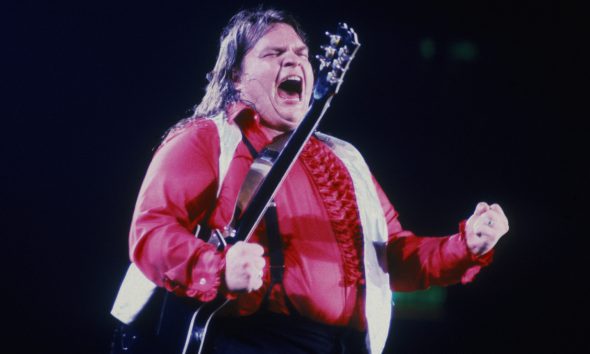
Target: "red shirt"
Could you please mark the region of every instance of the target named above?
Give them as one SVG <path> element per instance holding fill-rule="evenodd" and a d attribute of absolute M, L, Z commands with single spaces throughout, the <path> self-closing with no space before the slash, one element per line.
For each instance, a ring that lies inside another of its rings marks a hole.
<path fill-rule="evenodd" d="M 252 158 L 244 143 L 239 143 L 217 199 L 219 137 L 215 124 L 208 119 L 198 119 L 169 135 L 154 155 L 139 194 L 130 231 L 131 259 L 152 281 L 179 295 L 193 297 L 201 301 L 209 301 L 216 296 L 223 281 L 224 255 L 193 235 L 192 230 L 213 210 L 207 223 L 212 228 L 222 228 L 229 223 L 240 187 L 252 162 Z M 320 140 L 311 140 L 295 163 L 275 196 L 280 232 L 284 246 L 285 269 L 283 283 L 289 299 L 300 314 L 317 321 L 335 325 L 346 325 L 361 329 L 365 327 L 364 308 L 361 229 L 350 177 L 339 159 Z M 396 212 L 379 185 L 375 182 L 388 226 L 388 264 L 392 289 L 406 291 L 421 289 L 431 286 L 471 281 L 480 268 L 491 261 L 492 252 L 478 258 L 469 253 L 463 232 L 447 237 L 418 237 L 402 229 Z M 228 114 L 229 120 L 238 122 L 248 139 L 258 151 L 270 142 L 253 111 L 237 104 Z M 270 282 L 270 274 L 266 268 L 264 286 L 256 292 L 237 294 L 226 312 L 245 315 L 257 310 Z M 271 293 L 269 307 L 272 312 L 288 313 L 280 287 L 275 287 Z M 259 243 L 266 249 L 266 237 L 261 226 L 249 241 Z"/>

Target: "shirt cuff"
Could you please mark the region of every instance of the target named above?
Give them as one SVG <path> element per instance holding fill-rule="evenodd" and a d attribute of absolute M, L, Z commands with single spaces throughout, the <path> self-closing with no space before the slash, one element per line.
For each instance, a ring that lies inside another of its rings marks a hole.
<path fill-rule="evenodd" d="M 191 262 L 188 262 L 187 267 L 179 267 L 172 269 L 165 273 L 164 280 L 164 287 L 169 291 L 177 295 L 194 298 L 202 302 L 208 302 L 213 300 L 217 296 L 221 281 L 221 275 L 224 271 L 225 267 L 225 258 L 223 254 L 216 251 L 214 245 L 204 244 L 193 256 Z"/>
<path fill-rule="evenodd" d="M 464 220 L 459 224 L 459 228 L 460 232 L 459 235 L 461 242 L 464 246 L 467 257 L 466 260 L 466 270 L 463 274 L 461 278 L 461 283 L 466 284 L 472 282 L 483 267 L 488 266 L 493 260 L 495 250 L 493 249 L 482 255 L 477 255 L 472 252 L 467 245 L 465 228 L 466 224 L 466 220 Z"/>

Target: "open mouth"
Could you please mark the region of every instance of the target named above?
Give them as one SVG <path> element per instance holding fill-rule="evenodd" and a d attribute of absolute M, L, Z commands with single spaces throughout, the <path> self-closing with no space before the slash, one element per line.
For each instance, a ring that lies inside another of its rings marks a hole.
<path fill-rule="evenodd" d="M 300 76 L 291 75 L 282 80 L 278 86 L 277 90 L 278 96 L 284 99 L 291 100 L 296 100 L 300 101 L 302 92 L 302 80 Z"/>

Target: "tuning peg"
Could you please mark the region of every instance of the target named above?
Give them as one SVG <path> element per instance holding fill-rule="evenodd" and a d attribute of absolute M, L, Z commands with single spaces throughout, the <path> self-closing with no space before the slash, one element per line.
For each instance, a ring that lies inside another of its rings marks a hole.
<path fill-rule="evenodd" d="M 329 67 L 331 62 L 327 60 L 327 59 L 320 55 L 316 55 L 316 59 L 319 60 L 320 64 L 320 66 L 319 70 L 323 70 L 324 68 Z"/>
<path fill-rule="evenodd" d="M 350 61 L 350 57 L 348 56 L 340 58 L 339 57 L 339 62 L 342 67 L 346 66 Z"/>
<path fill-rule="evenodd" d="M 342 71 L 343 70 L 341 61 L 339 60 L 334 60 L 332 65 L 333 69 Z"/>
<path fill-rule="evenodd" d="M 349 51 L 347 47 L 345 46 L 341 48 L 340 48 L 338 52 L 338 57 L 343 61 L 348 61 L 350 58 Z"/>
<path fill-rule="evenodd" d="M 343 67 L 344 65 L 350 61 L 350 57 L 346 56 L 344 57 L 340 57 L 338 60 L 339 64 Z"/>
<path fill-rule="evenodd" d="M 340 42 L 342 37 L 339 35 L 330 35 L 330 44 L 333 46 L 337 46 Z"/>
<path fill-rule="evenodd" d="M 330 39 L 330 45 L 335 46 L 337 46 L 340 42 L 342 37 L 339 35 L 333 34 L 327 31 L 325 33 Z"/>
<path fill-rule="evenodd" d="M 333 84 L 337 84 L 341 81 L 337 76 L 337 75 L 335 71 L 332 71 L 328 73 L 326 78 L 329 83 Z"/>
<path fill-rule="evenodd" d="M 336 54 L 336 50 L 334 47 L 330 46 L 321 46 L 320 48 L 324 50 L 325 52 L 325 57 L 328 59 L 332 58 Z"/>

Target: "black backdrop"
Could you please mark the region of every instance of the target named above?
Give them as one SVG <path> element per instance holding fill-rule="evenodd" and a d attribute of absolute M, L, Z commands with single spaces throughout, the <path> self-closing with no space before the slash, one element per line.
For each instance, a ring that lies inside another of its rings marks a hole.
<path fill-rule="evenodd" d="M 458 221 L 469 216 L 478 201 L 500 202 L 510 219 L 511 232 L 499 243 L 494 263 L 470 285 L 448 287 L 443 317 L 435 321 L 398 318 L 393 323 L 388 353 L 578 352 L 589 345 L 582 341 L 583 325 L 575 326 L 573 320 L 585 318 L 584 279 L 579 273 L 584 262 L 582 222 L 584 194 L 580 188 L 587 176 L 582 155 L 584 113 L 573 108 L 583 92 L 570 90 L 582 77 L 577 68 L 585 42 L 577 36 L 582 30 L 582 14 L 550 1 L 507 1 L 396 2 L 386 5 L 372 1 L 316 1 L 266 2 L 294 12 L 307 30 L 313 51 L 320 44 L 322 32 L 345 20 L 357 30 L 363 46 L 320 129 L 350 141 L 360 149 L 399 212 L 402 225 L 423 236 L 455 233 Z M 214 63 L 220 29 L 236 10 L 259 3 L 247 1 L 223 2 L 105 1 L 51 2 L 25 1 L 2 4 L 2 62 L 4 91 L 2 109 L 2 206 L 4 337 L 3 345 L 24 353 L 106 353 L 113 320 L 107 315 L 127 262 L 127 232 L 134 200 L 152 152 L 164 130 L 188 113 L 202 96 L 206 73 Z"/>

